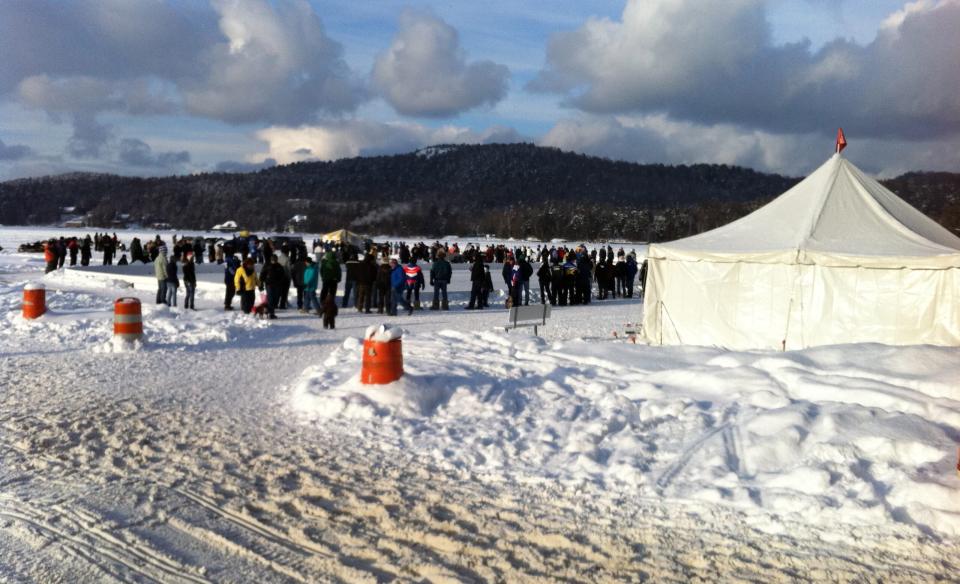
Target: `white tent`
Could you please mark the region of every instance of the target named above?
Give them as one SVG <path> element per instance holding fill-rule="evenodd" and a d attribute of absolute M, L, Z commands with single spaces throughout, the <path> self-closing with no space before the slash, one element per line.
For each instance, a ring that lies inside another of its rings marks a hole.
<path fill-rule="evenodd" d="M 741 349 L 758 348 L 793 349 L 819 345 L 860 342 L 876 342 L 898 345 L 909 344 L 960 345 L 960 239 L 863 173 L 837 153 L 811 175 L 761 209 L 725 226 L 685 239 L 649 246 L 643 332 L 650 344 L 694 344 Z"/>
<path fill-rule="evenodd" d="M 342 244 L 350 244 L 358 247 L 363 245 L 363 237 L 350 231 L 344 229 L 340 229 L 323 235 L 321 238 L 323 242 L 330 242 Z"/>

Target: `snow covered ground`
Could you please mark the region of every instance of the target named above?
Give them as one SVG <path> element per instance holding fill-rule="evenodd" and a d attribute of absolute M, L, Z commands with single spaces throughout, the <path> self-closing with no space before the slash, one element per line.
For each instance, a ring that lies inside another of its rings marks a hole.
<path fill-rule="evenodd" d="M 129 276 L 68 269 L 43 276 L 41 256 L 9 253 L 23 234 L 0 231 L 0 446 L 0 581 L 113 581 L 228 582 L 399 581 L 869 580 L 914 582 L 957 578 L 960 525 L 956 450 L 960 437 L 960 349 L 855 345 L 786 352 L 732 352 L 699 347 L 655 348 L 632 344 L 622 335 L 626 324 L 640 319 L 640 303 L 622 299 L 556 309 L 540 339 L 524 331 L 504 332 L 505 310 L 465 312 L 467 272 L 455 270 L 451 312 L 420 311 L 412 317 L 385 318 L 342 309 L 335 332 L 323 330 L 319 319 L 288 311 L 272 322 L 223 311 L 214 273 L 198 294 L 196 313 L 152 305 L 154 290 Z M 383 322 L 404 327 L 405 377 L 382 388 L 359 385 L 362 336 L 369 325 Z M 112 299 L 132 295 L 144 300 L 145 343 L 133 351 L 111 342 Z M 24 284 L 45 282 L 50 312 L 34 322 L 19 316 Z"/>

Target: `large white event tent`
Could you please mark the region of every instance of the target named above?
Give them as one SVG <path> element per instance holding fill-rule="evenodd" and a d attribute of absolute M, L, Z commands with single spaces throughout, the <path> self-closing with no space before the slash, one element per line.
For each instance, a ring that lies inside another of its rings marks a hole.
<path fill-rule="evenodd" d="M 643 333 L 649 343 L 659 345 L 691 344 L 739 349 L 794 349 L 831 344 L 873 342 L 895 345 L 918 344 L 960 346 L 960 239 L 869 177 L 840 155 L 836 155 L 798 184 L 762 208 L 728 225 L 692 237 L 649 246 Z"/>

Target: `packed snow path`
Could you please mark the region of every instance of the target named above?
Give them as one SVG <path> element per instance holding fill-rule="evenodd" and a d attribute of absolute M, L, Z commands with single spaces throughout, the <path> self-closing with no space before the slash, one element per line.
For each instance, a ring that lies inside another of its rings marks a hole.
<path fill-rule="evenodd" d="M 367 325 L 382 320 L 343 310 L 335 332 L 323 331 L 317 318 L 287 313 L 269 323 L 215 310 L 217 297 L 199 297 L 197 314 L 144 305 L 148 342 L 140 352 L 115 352 L 110 342 L 111 298 L 130 293 L 56 274 L 46 277 L 52 313 L 28 324 L 17 311 L 23 282 L 40 278 L 33 263 L 10 255 L 0 280 L 0 396 L 0 581 L 230 581 L 507 581 L 876 580 L 913 582 L 955 577 L 957 566 L 954 450 L 959 432 L 957 350 L 866 346 L 787 353 L 732 353 L 707 349 L 650 349 L 611 338 L 639 307 L 625 301 L 558 310 L 541 340 L 492 330 L 506 319 L 504 311 L 429 313 L 389 320 L 406 327 L 407 378 L 390 388 L 371 390 L 357 386 L 358 340 Z"/>

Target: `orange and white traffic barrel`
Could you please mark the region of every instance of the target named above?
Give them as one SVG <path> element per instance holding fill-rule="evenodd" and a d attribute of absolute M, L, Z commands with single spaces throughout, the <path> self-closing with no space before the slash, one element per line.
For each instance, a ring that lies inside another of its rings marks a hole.
<path fill-rule="evenodd" d="M 364 341 L 360 381 L 364 384 L 387 384 L 397 380 L 403 375 L 402 331 L 385 325 L 378 328 L 370 327 Z"/>
<path fill-rule="evenodd" d="M 35 319 L 42 315 L 46 312 L 45 296 L 45 286 L 41 283 L 32 283 L 26 285 L 24 288 L 22 308 L 22 316 L 27 319 Z"/>
<path fill-rule="evenodd" d="M 118 298 L 114 304 L 114 337 L 126 341 L 137 341 L 142 339 L 143 333 L 141 306 L 140 300 L 136 298 Z"/>

